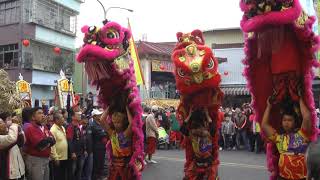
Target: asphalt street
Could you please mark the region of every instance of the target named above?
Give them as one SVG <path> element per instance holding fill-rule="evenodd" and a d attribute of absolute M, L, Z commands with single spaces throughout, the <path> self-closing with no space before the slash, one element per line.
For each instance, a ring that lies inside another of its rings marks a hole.
<path fill-rule="evenodd" d="M 251 152 L 243 151 L 220 151 L 220 157 L 219 176 L 221 180 L 268 180 L 268 174 L 266 166 L 265 154 L 256 154 Z M 154 159 L 159 163 L 155 164 L 148 164 L 143 173 L 143 180 L 182 180 L 183 176 L 184 154 L 184 150 L 157 150 Z"/>

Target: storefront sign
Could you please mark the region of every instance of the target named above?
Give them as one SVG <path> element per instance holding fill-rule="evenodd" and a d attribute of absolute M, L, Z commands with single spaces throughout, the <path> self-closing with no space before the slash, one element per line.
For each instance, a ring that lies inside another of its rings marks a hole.
<path fill-rule="evenodd" d="M 28 81 L 23 80 L 23 77 L 20 73 L 19 77 L 19 81 L 16 82 L 16 88 L 18 93 L 19 93 L 21 100 L 25 102 L 27 107 L 28 106 L 31 107 L 31 90 L 30 83 L 26 82 Z"/>
<path fill-rule="evenodd" d="M 168 61 L 164 61 L 152 60 L 152 71 L 155 72 L 172 72 L 174 71 L 174 67 L 172 62 Z"/>

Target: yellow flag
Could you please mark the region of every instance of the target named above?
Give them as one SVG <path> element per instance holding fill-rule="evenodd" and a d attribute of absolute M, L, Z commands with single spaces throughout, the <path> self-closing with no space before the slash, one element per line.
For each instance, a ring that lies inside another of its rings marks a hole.
<path fill-rule="evenodd" d="M 141 68 L 140 61 L 138 54 L 138 52 L 135 45 L 133 35 L 132 35 L 129 42 L 130 48 L 131 58 L 132 58 L 134 62 L 134 66 L 136 81 L 137 85 L 141 85 L 144 84 L 144 80 Z M 131 28 L 130 24 L 129 19 L 128 20 L 128 28 L 131 32 Z"/>

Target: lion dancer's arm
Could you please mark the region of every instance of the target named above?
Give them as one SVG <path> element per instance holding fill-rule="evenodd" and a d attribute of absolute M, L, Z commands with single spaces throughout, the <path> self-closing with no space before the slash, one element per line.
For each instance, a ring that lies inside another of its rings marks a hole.
<path fill-rule="evenodd" d="M 217 114 L 212 114 L 210 117 L 210 114 L 208 108 L 205 108 L 205 112 L 207 120 L 209 124 L 208 128 L 209 128 L 210 135 L 212 138 L 213 149 L 212 154 L 213 159 L 211 171 L 211 177 L 212 179 L 217 177 L 218 175 L 218 167 L 219 163 L 218 156 L 218 136 L 219 138 L 217 126 L 216 124 L 219 122 L 217 121 L 214 122 L 211 117 L 216 117 L 213 119 L 218 119 Z"/>
<path fill-rule="evenodd" d="M 313 133 L 314 135 L 313 128 L 313 127 L 311 119 L 311 115 L 310 111 L 306 105 L 304 101 L 301 93 L 301 89 L 298 89 L 298 93 L 300 97 L 299 100 L 300 107 L 301 113 L 303 119 L 301 127 L 302 132 L 308 136 L 312 136 Z"/>
<path fill-rule="evenodd" d="M 190 119 L 192 113 L 192 109 L 191 107 L 187 118 L 183 120 L 182 124 L 180 128 L 180 131 L 183 135 L 184 136 L 185 150 L 186 161 L 184 167 L 185 172 L 187 170 L 189 166 L 192 161 L 193 157 L 193 153 L 192 148 L 191 141 L 189 137 L 189 130 L 188 123 Z"/>

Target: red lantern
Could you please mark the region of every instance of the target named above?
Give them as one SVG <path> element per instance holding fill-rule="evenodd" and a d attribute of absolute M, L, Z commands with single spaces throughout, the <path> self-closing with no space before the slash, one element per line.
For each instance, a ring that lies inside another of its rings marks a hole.
<path fill-rule="evenodd" d="M 60 54 L 61 53 L 61 49 L 58 47 L 56 47 L 53 49 L 56 54 Z"/>
<path fill-rule="evenodd" d="M 160 65 L 160 69 L 163 70 L 165 69 L 164 65 Z"/>
<path fill-rule="evenodd" d="M 224 73 L 225 76 L 228 76 L 229 73 L 226 71 Z"/>
<path fill-rule="evenodd" d="M 28 47 L 30 44 L 29 40 L 26 39 L 22 41 L 23 46 Z"/>

